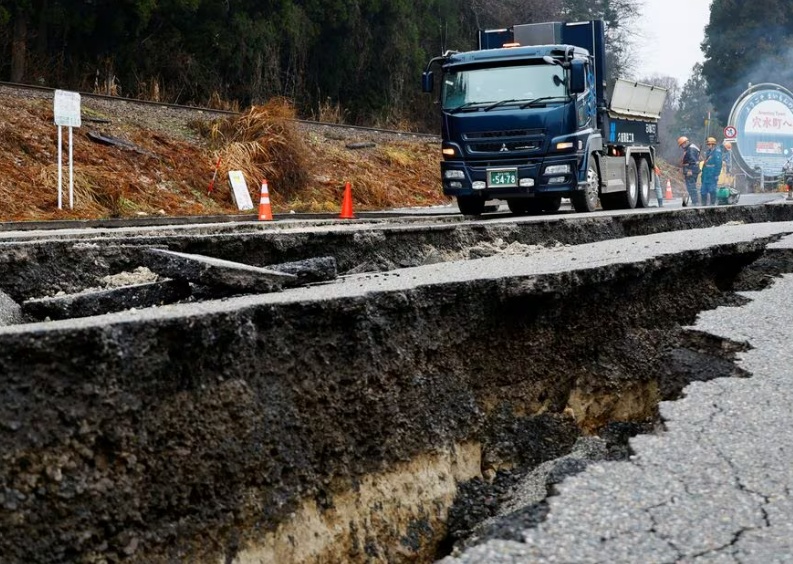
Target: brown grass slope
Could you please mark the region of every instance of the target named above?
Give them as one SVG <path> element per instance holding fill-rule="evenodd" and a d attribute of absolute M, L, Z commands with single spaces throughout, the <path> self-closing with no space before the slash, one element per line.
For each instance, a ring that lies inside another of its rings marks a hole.
<path fill-rule="evenodd" d="M 57 208 L 58 164 L 57 128 L 54 124 L 52 99 L 22 98 L 0 92 L 0 220 L 92 219 L 157 214 L 172 216 L 240 213 L 233 204 L 227 171 L 243 170 L 254 205 L 258 203 L 261 179 L 267 177 L 274 213 L 312 211 L 339 212 L 345 180 L 352 183 L 355 209 L 364 210 L 445 203 L 439 179 L 439 145 L 435 140 L 376 138 L 359 130 L 350 129 L 325 133 L 321 127 L 304 126 L 294 121 L 294 111 L 284 100 L 274 100 L 265 105 L 253 107 L 241 114 L 212 120 L 210 116 L 175 118 L 166 116 L 163 109 L 88 99 L 82 100 L 82 127 L 73 129 L 74 210 L 69 208 L 68 129 L 63 129 L 62 211 Z M 123 142 L 114 146 L 90 140 L 88 132 Z M 364 140 L 374 141 L 374 147 L 351 149 L 347 145 Z M 218 173 L 211 193 L 207 192 L 218 161 Z"/>

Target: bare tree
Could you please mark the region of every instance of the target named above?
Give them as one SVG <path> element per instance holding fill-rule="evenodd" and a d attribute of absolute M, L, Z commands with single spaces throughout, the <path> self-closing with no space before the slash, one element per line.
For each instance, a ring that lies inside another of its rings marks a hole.
<path fill-rule="evenodd" d="M 658 134 L 659 140 L 658 154 L 668 162 L 676 163 L 680 153 L 676 141 L 679 133 L 676 128 L 678 106 L 681 88 L 676 78 L 668 76 L 656 76 L 640 78 L 638 81 L 667 89 L 667 93 L 658 126 L 659 130 Z"/>

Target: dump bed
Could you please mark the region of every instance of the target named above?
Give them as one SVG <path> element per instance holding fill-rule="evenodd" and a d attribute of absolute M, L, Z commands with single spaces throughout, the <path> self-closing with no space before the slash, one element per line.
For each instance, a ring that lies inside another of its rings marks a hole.
<path fill-rule="evenodd" d="M 617 79 L 612 92 L 609 107 L 609 112 L 613 117 L 644 118 L 652 120 L 658 120 L 663 107 L 667 91 L 663 88 L 651 85 L 621 79 Z"/>
<path fill-rule="evenodd" d="M 603 134 L 609 144 L 626 146 L 635 145 L 653 145 L 658 143 L 658 129 L 657 124 L 665 101 L 666 89 L 646 84 L 621 79 L 617 79 L 614 84 L 604 122 Z"/>

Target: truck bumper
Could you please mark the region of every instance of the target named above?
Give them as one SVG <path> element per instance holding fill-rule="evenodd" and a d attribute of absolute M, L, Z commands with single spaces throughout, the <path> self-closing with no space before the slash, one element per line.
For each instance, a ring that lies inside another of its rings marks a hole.
<path fill-rule="evenodd" d="M 471 196 L 475 195 L 488 199 L 528 198 L 546 195 L 567 196 L 576 191 L 580 190 L 578 178 L 578 158 L 572 158 L 525 164 L 502 164 L 490 166 L 471 165 L 463 161 L 441 161 L 441 172 L 444 194 L 448 196 Z M 516 171 L 517 185 L 505 186 L 490 185 L 488 179 L 488 171 L 510 169 Z M 547 166 L 567 166 L 567 172 L 546 174 Z"/>

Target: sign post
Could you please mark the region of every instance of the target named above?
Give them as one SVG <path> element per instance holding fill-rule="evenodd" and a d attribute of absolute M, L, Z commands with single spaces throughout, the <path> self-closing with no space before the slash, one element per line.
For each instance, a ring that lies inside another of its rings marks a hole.
<path fill-rule="evenodd" d="M 73 127 L 81 127 L 80 93 L 56 90 L 54 96 L 54 121 L 58 128 L 58 208 L 62 210 L 62 127 L 67 125 L 69 137 L 69 200 L 70 208 L 73 209 Z"/>

